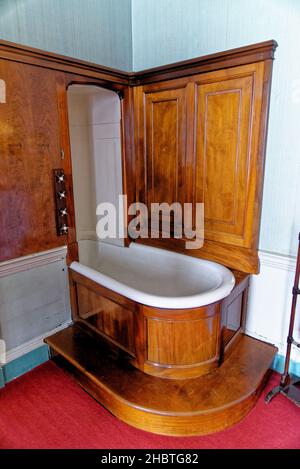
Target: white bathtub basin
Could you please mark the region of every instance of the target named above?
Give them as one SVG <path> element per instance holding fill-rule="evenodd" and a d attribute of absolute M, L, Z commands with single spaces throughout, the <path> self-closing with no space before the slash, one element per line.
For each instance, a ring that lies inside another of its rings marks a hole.
<path fill-rule="evenodd" d="M 70 266 L 72 270 L 85 276 L 103 286 L 142 304 L 155 307 L 175 309 L 180 308 L 190 308 L 202 306 L 218 301 L 228 296 L 235 284 L 235 280 L 231 271 L 220 264 L 172 252 L 135 243 L 131 243 L 129 248 L 120 247 L 106 243 L 93 241 L 79 241 L 79 262 L 72 262 Z"/>

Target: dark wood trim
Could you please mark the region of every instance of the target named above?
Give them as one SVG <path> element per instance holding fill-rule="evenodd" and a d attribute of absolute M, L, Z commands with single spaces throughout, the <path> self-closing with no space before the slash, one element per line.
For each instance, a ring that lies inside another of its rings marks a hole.
<path fill-rule="evenodd" d="M 230 295 L 223 299 L 222 306 L 222 313 L 226 310 L 228 306 L 232 304 L 240 295 L 242 299 L 242 303 L 240 313 L 240 326 L 235 333 L 228 342 L 224 344 L 222 339 L 221 353 L 220 360 L 220 365 L 227 359 L 236 346 L 239 340 L 242 338 L 245 331 L 245 327 L 247 315 L 247 309 L 248 295 L 250 279 L 250 275 L 242 272 L 237 271 L 233 271 L 235 276 L 236 284 L 233 290 Z"/>
<path fill-rule="evenodd" d="M 272 82 L 272 75 L 273 65 L 272 60 L 266 60 L 264 70 L 263 84 L 261 108 L 260 118 L 261 122 L 260 130 L 258 138 L 258 156 L 259 164 L 257 168 L 256 194 L 254 210 L 254 216 L 257 221 L 253 234 L 253 239 L 252 244 L 254 248 L 258 247 L 260 231 L 262 206 L 263 188 L 265 165 L 266 151 L 268 131 L 270 99 L 270 94 Z"/>
<path fill-rule="evenodd" d="M 129 84 L 132 77 L 132 73 L 100 65 L 82 60 L 35 48 L 18 44 L 0 39 L 0 58 L 52 69 L 92 78 L 113 81 L 117 83 Z"/>
<path fill-rule="evenodd" d="M 135 173 L 136 169 L 135 165 L 134 120 L 133 88 L 129 86 L 124 89 L 124 96 L 121 102 L 121 138 L 122 146 L 121 144 L 122 156 L 122 176 L 123 192 L 127 197 L 127 206 L 124 207 L 124 233 L 127 234 L 127 228 L 128 218 L 127 211 L 128 207 L 136 201 L 136 187 L 135 189 L 136 180 Z M 124 239 L 125 246 L 129 247 L 130 241 L 127 235 Z"/>
<path fill-rule="evenodd" d="M 51 52 L 3 40 L 0 40 L 0 58 L 19 62 L 75 74 L 77 77 L 80 76 L 111 81 L 112 82 L 128 85 L 136 85 L 149 83 L 191 75 L 199 73 L 221 69 L 269 59 L 273 60 L 277 44 L 276 40 L 271 40 L 195 58 L 161 66 L 137 72 L 129 72 L 120 70 Z"/>
<path fill-rule="evenodd" d="M 274 59 L 274 54 L 278 44 L 275 40 L 267 41 L 212 54 L 166 65 L 134 73 L 135 84 L 141 84 L 152 83 L 158 81 L 172 79 L 195 74 L 241 65 L 252 63 L 269 59 Z"/>
<path fill-rule="evenodd" d="M 75 215 L 74 199 L 72 177 L 72 169 L 71 150 L 69 130 L 69 124 L 67 102 L 66 79 L 65 75 L 62 75 L 57 83 L 57 96 L 58 110 L 60 122 L 60 141 L 61 149 L 64 153 L 64 159 L 62 160 L 62 164 L 66 180 L 67 198 L 68 220 L 69 228 L 67 240 L 68 242 L 68 256 L 70 251 L 69 247 L 74 244 L 77 243 L 76 238 Z M 75 259 L 78 254 L 78 248 L 74 249 Z"/>

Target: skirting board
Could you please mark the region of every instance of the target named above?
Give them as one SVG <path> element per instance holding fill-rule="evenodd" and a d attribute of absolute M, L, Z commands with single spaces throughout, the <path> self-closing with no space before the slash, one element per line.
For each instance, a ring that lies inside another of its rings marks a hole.
<path fill-rule="evenodd" d="M 295 258 L 262 251 L 259 254 L 261 267 L 259 275 L 253 275 L 251 278 L 246 329 L 247 334 L 260 340 L 273 344 L 279 348 L 278 356 L 284 356 L 286 352 L 286 343 L 288 331 L 292 298 L 292 292 L 296 262 Z M 299 332 L 300 328 L 300 314 L 297 314 L 294 331 L 294 337 L 296 341 L 300 340 Z M 300 350 L 293 346 L 292 351 L 292 359 L 296 364 L 300 362 Z M 278 368 L 280 371 L 280 364 Z"/>
<path fill-rule="evenodd" d="M 3 371 L 3 367 L 0 367 L 0 389 L 4 387 L 5 386 L 4 375 Z"/>
<path fill-rule="evenodd" d="M 44 343 L 44 339 L 49 336 L 69 326 L 71 321 L 69 321 L 52 330 L 12 350 L 7 352 L 6 359 L 6 363 L 0 369 L 0 388 L 4 386 L 7 383 L 45 362 L 49 359 L 49 353 L 48 346 Z"/>
<path fill-rule="evenodd" d="M 19 377 L 38 366 L 44 363 L 49 360 L 49 352 L 48 348 L 44 343 L 44 345 L 6 364 L 2 367 L 3 371 L 4 385 L 14 379 Z"/>

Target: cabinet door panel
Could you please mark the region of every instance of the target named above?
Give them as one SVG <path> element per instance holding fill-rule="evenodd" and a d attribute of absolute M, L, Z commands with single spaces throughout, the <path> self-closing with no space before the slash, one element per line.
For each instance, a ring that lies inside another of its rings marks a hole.
<path fill-rule="evenodd" d="M 146 94 L 145 99 L 146 133 L 147 188 L 149 205 L 153 202 L 161 203 L 166 202 L 170 204 L 180 201 L 182 197 L 181 191 L 183 183 L 183 177 L 185 157 L 185 138 L 186 126 L 185 103 L 185 89 L 177 89 L 179 90 L 158 91 L 158 92 Z"/>
<path fill-rule="evenodd" d="M 134 313 L 130 310 L 115 302 L 98 294 L 85 286 L 77 282 L 76 289 L 79 318 L 84 321 L 93 328 L 115 341 L 127 350 L 133 353 L 134 351 Z"/>
<path fill-rule="evenodd" d="M 259 117 L 256 113 L 256 102 L 260 97 L 261 87 L 257 86 L 260 78 L 259 73 L 255 76 L 253 66 L 240 73 L 234 69 L 225 73 L 208 74 L 201 76 L 200 82 L 196 82 L 197 119 L 196 132 L 196 153 L 195 190 L 197 202 L 204 202 L 205 222 L 205 239 L 241 247 L 250 248 L 252 244 L 252 226 L 254 207 L 254 193 L 256 156 L 255 141 L 259 124 Z"/>
<path fill-rule="evenodd" d="M 6 81 L 7 93 L 6 103 L 0 105 L 0 250 L 0 261 L 6 260 L 53 248 L 66 243 L 65 237 L 58 238 L 56 233 L 54 195 L 53 188 L 53 168 L 61 168 L 60 147 L 60 126 L 56 90 L 57 78 L 61 75 L 57 72 L 19 63 L 7 61 L 0 61 L 0 77 Z"/>
<path fill-rule="evenodd" d="M 172 81 L 160 84 L 137 87 L 135 91 L 135 125 L 137 141 L 136 149 L 137 153 L 137 200 L 146 204 L 148 208 L 148 216 L 150 217 L 152 203 L 162 204 L 163 203 L 171 205 L 176 202 L 183 203 L 187 201 L 186 185 L 187 169 L 186 165 L 187 143 L 187 117 L 190 98 L 187 91 L 187 80 Z M 171 235 L 174 228 L 174 212 L 168 210 L 164 212 L 164 219 L 170 226 Z M 169 238 L 169 230 L 166 226 L 168 232 L 164 232 L 161 224 L 157 233 L 157 228 L 153 223 L 152 228 L 157 238 Z M 163 244 L 168 243 L 168 239 L 162 239 Z M 162 206 L 160 214 L 160 224 L 162 219 Z M 151 225 L 149 218 L 149 230 Z"/>

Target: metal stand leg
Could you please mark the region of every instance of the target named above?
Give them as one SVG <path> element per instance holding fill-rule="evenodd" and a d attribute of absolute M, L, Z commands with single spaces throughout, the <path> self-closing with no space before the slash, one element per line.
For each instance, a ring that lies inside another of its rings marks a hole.
<path fill-rule="evenodd" d="M 265 402 L 268 403 L 278 394 L 282 394 L 286 397 L 297 406 L 300 407 L 300 387 L 296 387 L 300 385 L 300 378 L 296 377 L 295 377 L 291 379 L 289 384 L 285 386 L 280 385 L 275 388 L 269 392 L 265 399 Z"/>
<path fill-rule="evenodd" d="M 282 389 L 280 386 L 277 386 L 277 387 L 270 391 L 265 398 L 265 402 L 268 403 L 278 394 L 280 394 Z"/>
<path fill-rule="evenodd" d="M 300 234 L 299 232 L 298 241 L 298 252 L 296 266 L 294 285 L 292 291 L 292 299 L 291 312 L 288 336 L 287 339 L 287 349 L 284 370 L 283 374 L 281 376 L 280 385 L 269 392 L 264 401 L 268 403 L 278 394 L 282 394 L 295 404 L 296 406 L 300 407 L 300 389 L 296 386 L 300 384 L 300 378 L 292 377 L 289 373 L 290 358 L 292 345 L 300 348 L 300 343 L 296 342 L 293 337 L 293 333 L 296 310 L 297 298 L 300 293 L 299 285 L 300 273 Z"/>

